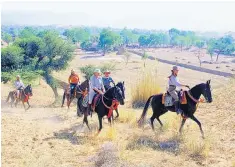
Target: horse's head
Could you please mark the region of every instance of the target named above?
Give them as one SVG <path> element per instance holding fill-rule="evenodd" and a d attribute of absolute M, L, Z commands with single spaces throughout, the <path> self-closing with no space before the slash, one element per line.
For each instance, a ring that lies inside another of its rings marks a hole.
<path fill-rule="evenodd" d="M 122 88 L 117 87 L 119 86 L 115 86 L 109 90 L 112 90 L 113 88 L 113 94 L 114 98 L 118 100 L 122 106 L 123 104 L 124 106 L 124 100 L 123 93 L 121 89 Z"/>
<path fill-rule="evenodd" d="M 30 96 L 34 96 L 33 95 L 31 84 L 27 86 L 24 91 L 25 91 L 26 94 Z"/>
<path fill-rule="evenodd" d="M 210 84 L 210 80 L 208 80 L 204 85 L 203 83 L 202 92 L 202 93 L 207 102 L 210 103 L 212 102 L 211 88 Z"/>
<path fill-rule="evenodd" d="M 123 98 L 125 99 L 125 90 L 124 81 L 122 82 L 118 82 L 116 86 L 120 88 L 123 94 Z"/>

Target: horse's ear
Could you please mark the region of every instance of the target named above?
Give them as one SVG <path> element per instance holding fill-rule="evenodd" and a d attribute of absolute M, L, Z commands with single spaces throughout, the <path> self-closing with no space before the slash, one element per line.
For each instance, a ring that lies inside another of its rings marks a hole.
<path fill-rule="evenodd" d="M 123 84 L 124 86 L 124 82 L 123 80 Z"/>
<path fill-rule="evenodd" d="M 208 84 L 210 85 L 211 80 L 208 80 L 207 83 Z"/>

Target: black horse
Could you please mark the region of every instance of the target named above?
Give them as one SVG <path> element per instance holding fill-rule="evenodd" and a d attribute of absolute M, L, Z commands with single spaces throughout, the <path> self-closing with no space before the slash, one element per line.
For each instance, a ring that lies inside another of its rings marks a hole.
<path fill-rule="evenodd" d="M 124 80 L 123 82 L 119 82 L 115 85 L 120 88 L 123 94 L 123 98 L 125 99 L 125 91 Z M 119 116 L 118 108 L 115 110 L 117 115 L 116 116 L 115 118 L 118 118 Z M 112 117 L 114 120 L 113 116 L 112 114 Z M 106 91 L 108 90 L 107 88 Z M 110 89 L 110 88 L 109 87 L 109 89 Z"/>
<path fill-rule="evenodd" d="M 99 132 L 101 131 L 102 127 L 102 119 L 106 114 L 108 117 L 110 107 L 112 106 L 113 100 L 117 100 L 120 104 L 120 105 L 124 105 L 124 99 L 123 92 L 119 86 L 122 86 L 124 89 L 124 85 L 121 84 L 124 84 L 120 82 L 121 85 L 117 86 L 115 86 L 111 88 L 106 92 L 102 95 L 100 95 L 100 98 L 97 103 L 94 110 L 97 113 L 99 121 Z M 88 123 L 88 119 L 87 118 L 88 114 L 88 110 L 86 109 L 84 114 L 84 118 L 83 123 L 87 123 L 86 124 L 90 130 Z M 109 123 L 111 123 L 111 119 L 109 116 L 108 121 L 109 119 Z"/>
<path fill-rule="evenodd" d="M 77 98 L 78 99 L 77 104 L 77 115 L 80 116 L 81 116 L 81 112 L 79 111 L 81 111 L 79 103 L 80 105 L 82 98 L 86 92 L 87 91 L 88 91 L 89 84 L 89 80 L 85 80 L 85 81 L 80 84 L 81 85 L 76 86 L 75 90 L 76 92 L 76 97 L 72 96 L 70 92 L 71 92 L 69 87 L 65 89 L 63 96 L 62 103 L 61 107 L 63 107 L 65 99 L 66 96 L 67 101 L 67 105 L 69 109 L 70 105 L 74 98 Z"/>
<path fill-rule="evenodd" d="M 205 83 L 198 84 L 187 92 L 186 93 L 187 104 L 181 104 L 180 107 L 183 111 L 182 115 L 183 119 L 179 130 L 180 134 L 187 118 L 190 118 L 197 123 L 200 129 L 203 139 L 204 137 L 204 133 L 202 129 L 201 123 L 198 120 L 194 115 L 195 112 L 197 108 L 197 104 L 199 103 L 200 96 L 203 95 L 206 100 L 206 102 L 210 103 L 212 102 L 212 98 L 210 86 L 210 80 Z M 153 123 L 155 118 L 157 119 L 161 126 L 164 126 L 159 118 L 159 117 L 169 111 L 175 112 L 175 110 L 174 106 L 170 107 L 165 107 L 162 103 L 162 94 L 158 94 L 160 95 L 154 95 L 150 97 L 149 98 L 146 103 L 142 114 L 141 117 L 138 122 L 140 126 L 142 124 L 146 115 L 148 107 L 151 100 L 152 111 L 153 109 L 153 114 L 151 118 L 150 119 L 152 129 L 154 130 L 154 126 Z"/>
<path fill-rule="evenodd" d="M 24 107 L 25 111 L 29 109 L 30 107 L 29 100 L 28 102 L 28 97 L 33 95 L 32 90 L 32 89 L 31 85 L 28 85 L 27 87 L 20 91 L 20 96 L 19 100 L 16 96 L 16 92 L 14 91 L 9 92 L 6 102 L 8 102 L 11 97 L 11 107 L 13 107 L 13 103 L 15 102 L 15 107 L 17 107 L 18 102 L 21 101 L 22 101 L 22 103 Z M 25 104 L 23 103 L 27 102 L 28 106 L 28 107 L 26 110 Z"/>

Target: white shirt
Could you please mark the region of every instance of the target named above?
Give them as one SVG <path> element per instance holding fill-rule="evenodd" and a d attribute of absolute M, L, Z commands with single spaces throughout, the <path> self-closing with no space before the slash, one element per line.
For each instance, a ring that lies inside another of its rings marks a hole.
<path fill-rule="evenodd" d="M 17 79 L 15 82 L 15 88 L 18 89 L 21 87 L 24 88 L 24 85 L 22 81 L 20 80 L 18 81 Z"/>
<path fill-rule="evenodd" d="M 177 87 L 181 87 L 181 83 L 180 83 L 178 78 L 176 77 L 178 76 L 171 75 L 168 82 L 169 87 L 171 85 L 173 85 Z"/>

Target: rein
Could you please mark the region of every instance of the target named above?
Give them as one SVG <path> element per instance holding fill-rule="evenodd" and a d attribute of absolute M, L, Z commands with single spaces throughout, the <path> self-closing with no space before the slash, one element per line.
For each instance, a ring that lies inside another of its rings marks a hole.
<path fill-rule="evenodd" d="M 198 103 L 202 102 L 200 103 L 204 102 L 204 100 L 200 98 L 199 100 L 195 99 L 191 94 L 190 91 L 187 91 L 188 96 L 196 103 Z"/>
<path fill-rule="evenodd" d="M 107 100 L 111 100 L 112 99 L 107 99 L 103 94 L 102 96 L 102 102 L 104 106 L 108 109 L 109 109 L 109 111 L 107 117 L 110 118 L 113 112 L 113 110 L 116 110 L 117 109 L 119 104 L 118 100 L 114 99 L 113 98 L 111 106 L 107 106 L 104 101 L 104 96 Z"/>

